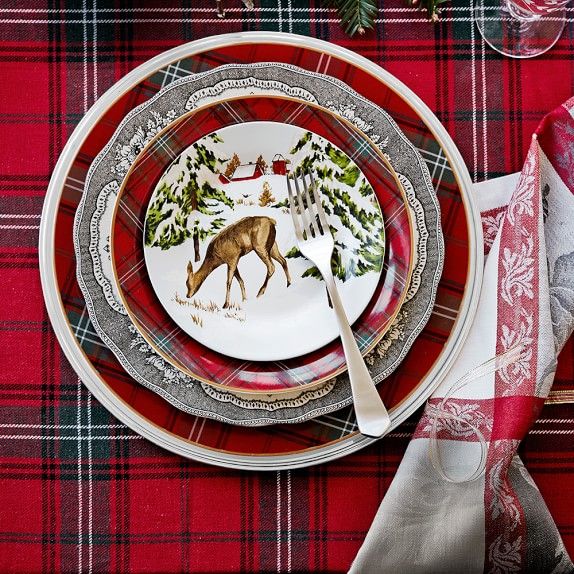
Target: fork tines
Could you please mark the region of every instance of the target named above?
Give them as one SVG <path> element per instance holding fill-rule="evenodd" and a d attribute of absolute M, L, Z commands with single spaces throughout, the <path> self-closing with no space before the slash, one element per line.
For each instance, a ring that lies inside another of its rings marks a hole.
<path fill-rule="evenodd" d="M 304 239 L 299 223 L 299 216 L 306 235 L 306 239 L 323 235 L 330 230 L 322 204 L 318 188 L 312 172 L 303 172 L 299 179 L 296 174 L 287 175 L 287 183 L 290 209 L 293 220 L 297 238 Z M 295 192 L 294 194 L 290 183 L 291 179 L 294 181 Z M 310 181 L 309 186 L 307 183 L 307 174 Z"/>

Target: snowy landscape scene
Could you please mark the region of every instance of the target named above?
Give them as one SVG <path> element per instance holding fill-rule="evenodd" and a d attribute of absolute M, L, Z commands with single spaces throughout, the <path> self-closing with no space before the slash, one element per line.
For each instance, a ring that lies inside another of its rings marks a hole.
<path fill-rule="evenodd" d="M 154 289 L 163 306 L 178 325 L 196 340 L 224 354 L 246 360 L 279 360 L 301 355 L 324 345 L 337 337 L 338 331 L 322 280 L 313 264 L 301 256 L 297 248 L 287 198 L 286 173 L 312 169 L 320 188 L 322 200 L 336 243 L 332 266 L 349 320 L 355 321 L 371 299 L 378 283 L 383 264 L 385 240 L 382 214 L 371 185 L 347 155 L 322 137 L 295 126 L 270 122 L 254 122 L 227 127 L 204 137 L 189 147 L 168 167 L 154 190 L 145 218 L 144 249 L 147 269 Z M 237 265 L 228 294 L 228 271 L 230 262 Z M 270 266 L 274 271 L 263 289 Z"/>

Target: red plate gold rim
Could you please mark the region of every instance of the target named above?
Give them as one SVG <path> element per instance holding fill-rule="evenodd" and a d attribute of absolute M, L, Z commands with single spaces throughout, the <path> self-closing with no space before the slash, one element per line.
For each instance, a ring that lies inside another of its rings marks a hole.
<path fill-rule="evenodd" d="M 344 353 L 338 340 L 309 354 L 286 361 L 276 362 L 252 362 L 230 358 L 205 347 L 178 328 L 157 299 L 143 260 L 141 229 L 134 220 L 142 218 L 159 174 L 166 165 L 159 163 L 162 159 L 170 162 L 190 144 L 204 136 L 204 127 L 222 129 L 220 114 L 215 112 L 226 110 L 230 104 L 249 101 L 242 113 L 260 114 L 257 104 L 269 100 L 287 107 L 287 113 L 297 107 L 298 113 L 294 121 L 308 126 L 309 115 L 317 114 L 320 118 L 313 124 L 323 137 L 327 132 L 325 120 L 329 118 L 342 126 L 347 137 L 351 133 L 369 145 L 367 155 L 371 158 L 375 155 L 391 176 L 385 180 L 375 161 L 363 161 L 359 167 L 367 173 L 380 202 L 393 197 L 390 233 L 384 216 L 388 242 L 385 256 L 387 272 L 382 275 L 375 295 L 353 328 L 361 341 L 370 335 L 370 343 L 361 349 L 365 355 L 378 343 L 388 330 L 399 312 L 408 290 L 413 269 L 415 243 L 411 217 L 403 187 L 389 161 L 369 138 L 349 122 L 319 105 L 284 96 L 237 96 L 209 104 L 183 115 L 158 133 L 139 154 L 122 181 L 112 217 L 112 234 L 110 238 L 112 267 L 124 307 L 141 334 L 158 354 L 191 377 L 226 391 L 234 390 L 251 395 L 276 395 L 309 390 L 346 371 Z M 162 349 L 150 332 L 159 329 L 165 338 L 169 334 L 170 346 Z M 335 144 L 345 151 L 345 139 L 341 135 Z M 141 172 L 143 164 L 154 167 L 153 174 Z M 395 188 L 394 193 L 388 189 L 387 180 L 391 180 Z M 124 213 L 119 207 L 126 201 L 130 204 Z M 237 109 L 229 119 L 238 117 Z M 163 153 L 167 148 L 170 152 L 163 159 Z M 390 298 L 391 306 L 382 305 Z M 393 253 L 392 259 L 387 259 L 387 253 Z M 126 281 L 119 281 L 122 276 L 128 276 Z M 262 121 L 258 115 L 252 121 Z M 289 374 L 296 368 L 296 376 Z M 243 380 L 245 372 L 249 378 Z"/>

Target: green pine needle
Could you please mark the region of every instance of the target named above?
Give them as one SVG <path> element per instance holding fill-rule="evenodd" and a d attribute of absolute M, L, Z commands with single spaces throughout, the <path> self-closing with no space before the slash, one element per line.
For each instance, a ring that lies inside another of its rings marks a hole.
<path fill-rule="evenodd" d="M 372 29 L 374 25 L 374 20 L 378 11 L 378 0 L 327 0 L 327 4 L 336 8 L 346 33 L 352 36 L 356 34 L 364 34 L 366 29 Z"/>
<path fill-rule="evenodd" d="M 343 27 L 346 33 L 352 36 L 356 34 L 364 34 L 366 30 L 374 28 L 374 21 L 378 11 L 378 0 L 323 0 L 326 5 L 337 9 Z M 405 0 L 407 6 L 418 7 L 427 11 L 429 19 L 434 22 L 438 21 L 439 5 L 448 0 Z"/>

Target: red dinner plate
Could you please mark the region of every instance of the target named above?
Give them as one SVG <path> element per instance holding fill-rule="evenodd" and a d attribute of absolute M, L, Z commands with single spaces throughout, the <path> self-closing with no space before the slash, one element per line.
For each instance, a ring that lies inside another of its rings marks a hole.
<path fill-rule="evenodd" d="M 178 162 L 181 154 L 194 142 L 225 127 L 237 125 L 247 128 L 250 122 L 280 122 L 285 121 L 323 138 L 350 157 L 371 185 L 382 210 L 386 237 L 385 264 L 373 297 L 353 327 L 363 353 L 368 352 L 384 335 L 396 316 L 406 295 L 412 269 L 414 244 L 409 213 L 402 188 L 388 161 L 369 140 L 348 122 L 319 106 L 283 97 L 250 96 L 212 104 L 188 114 L 159 133 L 139 155 L 125 179 L 118 196 L 112 230 L 112 255 L 117 281 L 126 309 L 141 333 L 161 356 L 196 379 L 228 389 L 269 394 L 317 385 L 347 369 L 339 338 L 309 354 L 282 361 L 247 361 L 226 356 L 203 345 L 176 324 L 157 296 L 149 276 L 144 254 L 144 222 L 148 205 L 159 180 L 169 166 Z M 183 298 L 185 291 L 185 275 L 182 271 L 180 293 Z M 261 333 L 260 345 L 265 345 L 266 333 Z M 324 291 L 317 285 L 322 304 Z M 287 224 L 292 225 L 287 214 Z M 293 281 L 301 280 L 293 275 Z"/>

